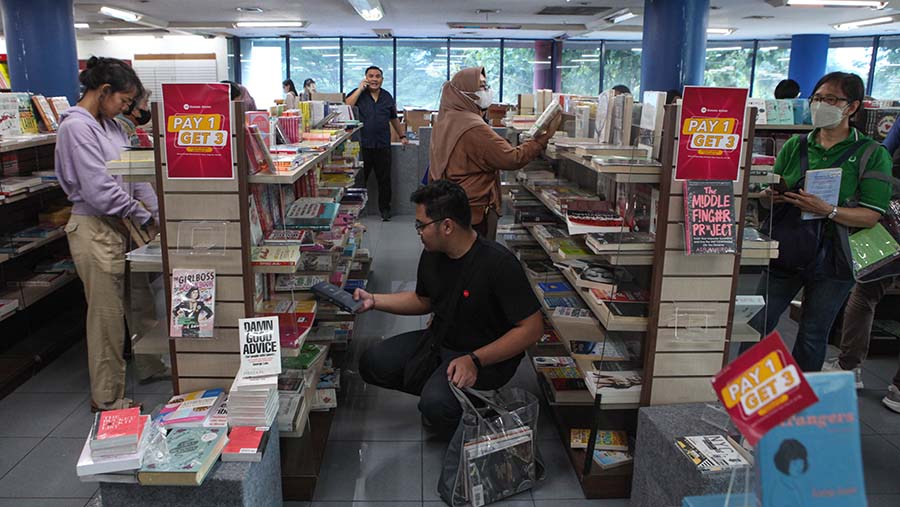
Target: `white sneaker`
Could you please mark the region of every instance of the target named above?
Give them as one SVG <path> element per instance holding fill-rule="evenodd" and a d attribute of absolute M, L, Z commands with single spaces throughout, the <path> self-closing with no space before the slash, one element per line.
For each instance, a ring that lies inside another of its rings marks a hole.
<path fill-rule="evenodd" d="M 826 360 L 823 364 L 822 370 L 823 372 L 844 371 L 849 371 L 841 368 L 838 358 L 833 358 L 835 359 Z M 861 367 L 857 367 L 852 370 L 854 372 L 856 388 L 858 390 L 864 389 L 864 384 L 862 378 L 862 374 Z"/>
<path fill-rule="evenodd" d="M 882 399 L 882 403 L 889 409 L 895 412 L 900 413 L 900 390 L 895 385 L 891 384 L 888 388 L 888 394 Z"/>

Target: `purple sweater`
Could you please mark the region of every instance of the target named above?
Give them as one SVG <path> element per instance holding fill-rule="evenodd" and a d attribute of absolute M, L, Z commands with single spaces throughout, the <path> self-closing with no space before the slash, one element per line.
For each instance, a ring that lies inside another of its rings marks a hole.
<path fill-rule="evenodd" d="M 73 205 L 73 214 L 82 215 L 132 217 L 135 222 L 143 224 L 152 216 L 158 220 L 158 199 L 150 183 L 124 183 L 121 176 L 112 176 L 107 171 L 105 162 L 120 159 L 123 149 L 129 145 L 127 134 L 114 120 L 104 120 L 101 125 L 86 109 L 76 106 L 65 111 L 61 116 L 55 151 L 55 169 L 60 185 Z M 138 201 L 143 202 L 147 209 L 140 206 Z"/>

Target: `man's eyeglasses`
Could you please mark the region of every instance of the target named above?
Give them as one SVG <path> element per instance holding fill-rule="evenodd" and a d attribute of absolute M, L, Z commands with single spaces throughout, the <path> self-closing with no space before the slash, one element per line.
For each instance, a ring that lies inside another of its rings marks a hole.
<path fill-rule="evenodd" d="M 809 100 L 811 103 L 820 102 L 824 102 L 830 105 L 835 105 L 839 102 L 849 102 L 849 99 L 844 97 L 839 97 L 832 95 L 819 95 L 817 94 L 812 96 Z"/>
<path fill-rule="evenodd" d="M 426 227 L 433 224 L 441 221 L 445 219 L 446 218 L 440 218 L 430 222 L 424 223 L 418 220 L 415 220 L 415 222 L 414 226 L 416 231 L 420 233 Z"/>

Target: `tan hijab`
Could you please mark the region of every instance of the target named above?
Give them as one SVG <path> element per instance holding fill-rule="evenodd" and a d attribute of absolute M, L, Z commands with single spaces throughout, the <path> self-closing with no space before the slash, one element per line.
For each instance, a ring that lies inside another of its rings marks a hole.
<path fill-rule="evenodd" d="M 475 101 L 463 92 L 469 92 L 473 94 L 480 89 L 480 78 L 483 73 L 483 67 L 474 67 L 461 70 L 455 74 L 451 80 L 443 85 L 439 113 L 433 129 L 430 150 L 430 165 L 429 174 L 432 181 L 442 179 L 446 174 L 451 154 L 459 142 L 462 135 L 471 129 L 485 124 L 480 108 Z"/>

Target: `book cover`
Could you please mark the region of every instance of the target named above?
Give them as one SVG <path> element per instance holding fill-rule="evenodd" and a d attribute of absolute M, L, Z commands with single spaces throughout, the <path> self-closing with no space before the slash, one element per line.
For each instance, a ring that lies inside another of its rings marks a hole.
<path fill-rule="evenodd" d="M 646 290 L 639 288 L 629 289 L 621 288 L 613 293 L 606 290 L 600 289 L 590 289 L 591 296 L 599 303 L 614 302 L 637 303 L 645 303 L 649 302 L 650 295 Z"/>
<path fill-rule="evenodd" d="M 141 467 L 147 440 L 144 436 L 149 434 L 150 416 L 146 415 L 142 417 L 142 427 L 140 441 L 133 452 L 106 456 L 95 456 L 90 446 L 91 436 L 86 439 L 76 465 L 76 474 L 81 478 L 99 474 L 106 474 L 131 470 L 135 470 Z"/>
<path fill-rule="evenodd" d="M 222 454 L 222 462 L 236 460 L 234 456 L 228 456 L 236 454 L 240 455 L 245 454 L 253 455 L 262 453 L 263 449 L 261 445 L 268 431 L 246 426 L 237 426 L 232 428 L 228 436 L 228 442 L 223 449 Z"/>
<path fill-rule="evenodd" d="M 538 288 L 545 294 L 562 294 L 571 293 L 575 290 L 567 283 L 563 281 L 558 282 L 544 282 L 538 283 Z"/>
<path fill-rule="evenodd" d="M 36 109 L 48 132 L 56 132 L 58 129 L 58 121 L 47 99 L 42 95 L 34 95 L 32 98 Z"/>
<path fill-rule="evenodd" d="M 727 254 L 736 252 L 735 239 L 734 187 L 732 181 L 724 180 L 689 180 L 684 182 L 685 244 L 686 255 L 703 254 Z"/>
<path fill-rule="evenodd" d="M 586 321 L 593 321 L 594 319 L 593 315 L 590 310 L 582 308 L 562 307 L 561 306 L 553 309 L 553 318 L 564 319 L 581 322 Z"/>
<path fill-rule="evenodd" d="M 241 352 L 241 371 L 245 377 L 257 377 L 281 374 L 281 361 L 279 321 L 277 316 L 239 319 L 239 333 Z"/>
<path fill-rule="evenodd" d="M 760 486 L 763 507 L 790 505 L 809 507 L 865 507 L 867 502 L 861 453 L 860 426 L 854 376 L 852 372 L 807 373 L 806 378 L 819 400 L 773 428 L 760 439 L 756 450 L 757 476 Z"/>
<path fill-rule="evenodd" d="M 313 286 L 321 282 L 327 282 L 331 278 L 327 275 L 312 275 L 290 274 L 277 274 L 274 291 L 278 292 L 307 291 Z"/>
<path fill-rule="evenodd" d="M 649 307 L 647 303 L 637 302 L 629 302 L 614 301 L 605 303 L 613 316 L 620 317 L 630 317 L 647 318 L 649 311 Z"/>
<path fill-rule="evenodd" d="M 554 309 L 558 307 L 579 308 L 586 308 L 582 299 L 577 296 L 548 296 L 544 298 L 544 305 L 550 309 Z"/>
<path fill-rule="evenodd" d="M 263 229 L 261 224 L 258 206 L 255 195 L 251 193 L 249 197 L 250 204 L 249 215 L 251 239 L 251 246 L 256 246 L 261 244 L 264 236 Z"/>
<path fill-rule="evenodd" d="M 849 242 L 854 272 L 859 276 L 869 273 L 895 260 L 900 254 L 900 245 L 891 234 L 880 222 L 873 227 L 860 230 L 849 237 Z"/>
<path fill-rule="evenodd" d="M 558 367 L 576 366 L 575 360 L 568 356 L 534 356 L 533 361 L 536 368 Z"/>
<path fill-rule="evenodd" d="M 596 251 L 622 251 L 645 250 L 652 250 L 655 242 L 655 235 L 648 232 L 613 232 L 609 233 L 591 233 L 586 236 L 586 244 Z"/>
<path fill-rule="evenodd" d="M 595 440 L 595 450 L 620 451 L 621 453 L 629 450 L 627 432 L 621 431 L 597 430 Z M 572 428 L 570 431 L 570 447 L 574 449 L 586 449 L 589 440 L 590 430 L 586 429 Z"/>
<path fill-rule="evenodd" d="M 737 295 L 735 299 L 734 322 L 739 323 L 749 322 L 765 305 L 765 300 L 763 296 L 759 295 Z"/>
<path fill-rule="evenodd" d="M 625 343 L 612 339 L 608 339 L 603 341 L 593 341 L 573 340 L 569 341 L 571 352 L 572 354 L 583 355 L 600 356 L 596 359 L 602 359 L 608 361 L 625 361 L 631 358 L 632 355 Z"/>
<path fill-rule="evenodd" d="M 293 369 L 304 370 L 310 368 L 324 354 L 328 347 L 325 345 L 321 345 L 309 343 L 305 343 L 301 348 L 300 353 L 297 357 L 286 357 L 282 358 L 282 367 L 286 369 Z"/>
<path fill-rule="evenodd" d="M 223 396 L 218 398 L 220 399 L 213 407 L 207 418 L 203 423 L 203 427 L 227 428 L 228 424 L 228 417 L 227 398 Z"/>
<path fill-rule="evenodd" d="M 837 206 L 841 183 L 842 173 L 842 168 L 833 168 L 829 169 L 809 170 L 806 173 L 804 190 L 807 192 L 817 196 L 825 202 L 833 206 Z M 822 219 L 824 216 L 805 211 L 801 213 L 801 218 L 805 220 Z"/>
<path fill-rule="evenodd" d="M 168 428 L 189 427 L 198 427 L 203 426 L 207 418 L 224 395 L 220 389 L 206 391 L 211 392 L 220 391 L 214 396 L 205 396 L 194 399 L 185 400 L 176 404 L 171 403 L 166 405 L 162 410 L 168 410 L 164 413 L 160 411 L 160 425 Z"/>
<path fill-rule="evenodd" d="M 95 422 L 95 426 L 92 430 L 90 442 L 91 450 L 118 446 L 137 445 L 144 423 L 138 407 L 133 408 L 98 412 Z"/>
<path fill-rule="evenodd" d="M 30 93 L 18 92 L 20 93 L 13 93 L 17 98 L 19 105 L 19 111 L 20 129 L 22 134 L 30 134 L 34 135 L 39 134 L 39 131 L 37 121 L 33 111 L 33 105 Z"/>
<path fill-rule="evenodd" d="M 215 298 L 216 278 L 215 269 L 177 269 L 173 269 L 172 280 L 170 336 L 184 338 L 213 338 Z"/>
<path fill-rule="evenodd" d="M 60 115 L 71 107 L 68 101 L 68 98 L 64 96 L 56 96 L 48 99 L 49 102 L 54 114 L 59 121 Z"/>
<path fill-rule="evenodd" d="M 593 454 L 593 460 L 604 470 L 620 467 L 632 463 L 633 459 L 632 455 L 626 452 L 601 450 L 595 450 Z"/>
<path fill-rule="evenodd" d="M 224 393 L 224 389 L 219 388 L 194 391 L 173 396 L 160 410 L 159 415 L 161 417 L 177 410 L 184 402 L 209 398 L 214 400 Z"/>
<path fill-rule="evenodd" d="M 138 473 L 138 479 L 141 485 L 200 485 L 213 465 L 220 455 L 227 441 L 227 428 L 178 428 L 169 432 L 166 438 L 169 452 L 169 458 L 166 462 L 159 461 L 146 464 L 141 467 Z"/>
<path fill-rule="evenodd" d="M 17 97 L 10 93 L 0 93 L 0 135 L 9 136 L 21 135 L 21 127 L 19 115 L 19 103 Z"/>
<path fill-rule="evenodd" d="M 274 229 L 265 235 L 265 243 L 272 245 L 293 245 L 308 246 L 314 244 L 314 239 L 311 231 L 303 229 Z"/>
<path fill-rule="evenodd" d="M 337 397 L 335 389 L 316 389 L 315 394 L 315 398 L 312 404 L 311 410 L 316 411 L 322 411 L 337 407 Z"/>
<path fill-rule="evenodd" d="M 301 260 L 301 253 L 299 249 L 296 245 L 286 246 L 280 246 L 264 245 L 251 247 L 251 262 L 253 266 L 265 267 L 282 268 L 289 269 L 291 273 L 296 270 Z"/>
<path fill-rule="evenodd" d="M 676 445 L 682 452 L 697 468 L 702 473 L 717 472 L 731 470 L 735 468 L 751 466 L 750 464 L 727 439 L 724 435 L 707 435 L 705 436 L 694 436 L 680 437 L 675 440 Z"/>

